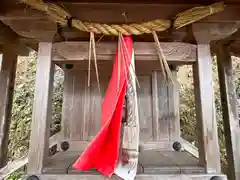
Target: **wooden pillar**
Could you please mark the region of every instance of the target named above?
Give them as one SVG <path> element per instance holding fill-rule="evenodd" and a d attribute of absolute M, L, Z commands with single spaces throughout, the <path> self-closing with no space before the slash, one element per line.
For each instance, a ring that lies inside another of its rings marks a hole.
<path fill-rule="evenodd" d="M 14 85 L 16 70 L 17 59 L 18 55 L 17 54 L 15 45 L 13 40 L 12 42 L 8 41 L 4 44 L 3 49 L 3 53 L 1 57 L 2 58 L 0 62 L 1 63 L 0 68 L 0 94 L 1 92 L 0 99 L 0 168 L 6 165 L 7 161 L 8 142 L 9 132 L 10 122 L 11 118 L 12 102 L 13 97 Z"/>
<path fill-rule="evenodd" d="M 233 72 L 232 65 L 232 60 L 227 46 L 220 45 L 217 51 L 217 58 L 218 68 L 219 80 L 221 96 L 223 121 L 224 123 L 224 130 L 226 145 L 227 154 L 228 168 L 228 180 L 239 180 L 240 178 L 240 130 L 237 111 L 237 101 L 236 90 L 234 84 Z"/>
<path fill-rule="evenodd" d="M 171 83 L 168 84 L 168 90 L 169 104 L 169 108 L 170 128 L 169 126 L 170 132 L 170 141 L 179 141 L 181 135 L 180 118 L 180 85 L 177 79 L 177 67 L 174 67 L 173 71 L 172 69 L 172 74 L 174 78 L 174 85 Z"/>
<path fill-rule="evenodd" d="M 213 85 L 212 68 L 212 59 L 210 51 L 210 44 L 197 44 L 197 56 L 198 54 L 197 62 L 193 66 L 194 87 L 195 91 L 196 112 L 197 126 L 198 131 L 199 157 L 199 163 L 206 168 L 207 173 L 214 171 L 219 172 L 221 171 L 220 162 L 220 153 L 218 141 L 217 125 L 216 118 L 215 102 Z"/>
<path fill-rule="evenodd" d="M 29 156 L 28 169 L 28 174 L 41 174 L 45 161 L 48 156 L 49 148 L 49 142 L 50 126 L 52 115 L 52 94 L 53 84 L 54 66 L 51 60 L 52 43 L 46 42 L 40 42 L 39 45 L 36 77 L 35 94 L 33 108 L 32 123 L 31 132 L 29 153 L 28 158 Z"/>

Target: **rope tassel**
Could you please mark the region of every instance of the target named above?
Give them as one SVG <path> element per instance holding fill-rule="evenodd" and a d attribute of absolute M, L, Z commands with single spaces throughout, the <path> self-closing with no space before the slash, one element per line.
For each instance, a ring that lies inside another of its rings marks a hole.
<path fill-rule="evenodd" d="M 124 65 L 125 63 L 125 68 L 127 63 L 126 62 L 127 59 L 131 59 L 132 54 L 131 56 L 130 56 L 127 50 L 127 48 L 122 35 L 120 35 L 120 37 L 123 47 L 121 48 L 122 52 L 121 52 L 124 56 L 123 58 L 125 62 Z M 126 68 L 128 68 L 127 71 L 128 71 L 130 67 L 133 72 L 133 77 L 130 77 L 135 79 L 139 89 L 140 87 L 140 85 L 136 74 L 135 69 L 131 63 L 129 67 Z"/>
<path fill-rule="evenodd" d="M 96 51 L 96 45 L 95 40 L 94 33 L 91 32 L 90 35 L 89 49 L 88 70 L 88 87 L 90 87 L 90 83 L 91 69 L 91 60 L 92 54 L 93 52 L 94 63 L 96 74 L 96 76 L 98 87 L 99 92 L 101 92 L 100 85 L 99 77 L 98 68 L 97 62 Z"/>
<path fill-rule="evenodd" d="M 155 31 L 151 34 L 153 34 L 153 36 L 155 43 L 157 51 L 157 55 L 158 55 L 160 61 L 161 67 L 165 80 L 166 80 L 170 79 L 172 84 L 174 85 L 174 82 L 172 74 L 168 64 L 165 56 L 162 49 L 157 35 Z M 167 79 L 166 77 L 167 74 Z"/>

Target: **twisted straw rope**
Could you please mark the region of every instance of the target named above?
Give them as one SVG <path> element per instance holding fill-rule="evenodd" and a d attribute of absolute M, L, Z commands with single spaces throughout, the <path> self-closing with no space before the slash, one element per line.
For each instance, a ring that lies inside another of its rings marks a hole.
<path fill-rule="evenodd" d="M 159 19 L 141 23 L 123 24 L 120 25 L 116 24 L 104 24 L 89 22 L 84 22 L 80 20 L 75 19 L 71 19 L 72 16 L 64 9 L 54 4 L 50 3 L 46 3 L 41 0 L 19 0 L 22 2 L 34 8 L 44 12 L 50 17 L 53 21 L 65 26 L 69 24 L 69 19 L 71 22 L 71 26 L 76 28 L 81 31 L 92 32 L 98 34 L 118 36 L 119 34 L 126 35 L 139 35 L 152 33 L 154 31 L 159 32 L 164 31 L 171 28 L 171 21 L 167 20 L 161 20 Z M 219 2 L 209 6 L 205 6 L 197 7 L 191 9 L 177 15 L 173 24 L 173 27 L 176 29 L 187 25 L 200 20 L 210 15 L 224 10 L 224 6 L 223 2 Z"/>

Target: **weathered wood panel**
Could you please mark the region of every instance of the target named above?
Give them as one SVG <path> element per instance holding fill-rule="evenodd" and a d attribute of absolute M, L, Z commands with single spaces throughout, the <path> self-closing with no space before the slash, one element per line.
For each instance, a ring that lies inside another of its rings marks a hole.
<path fill-rule="evenodd" d="M 197 51 L 198 57 L 197 61 L 193 66 L 194 87 L 195 93 L 196 111 L 197 125 L 198 129 L 199 147 L 199 157 L 200 155 L 199 163 L 206 168 L 206 171 L 209 172 L 213 170 L 219 172 L 221 171 L 220 164 L 220 156 L 218 140 L 217 125 L 216 119 L 215 104 L 214 92 L 213 88 L 212 65 L 212 59 L 210 51 L 210 47 L 209 44 L 198 44 Z"/>
<path fill-rule="evenodd" d="M 92 72 L 91 77 L 91 83 L 89 89 L 87 86 L 87 72 L 83 72 L 67 70 L 66 69 L 65 73 L 63 109 L 62 126 L 62 134 L 65 139 L 76 140 L 83 140 L 85 141 L 93 139 L 99 130 L 100 129 L 101 113 L 101 107 L 102 103 L 109 81 L 110 76 L 106 76 L 106 74 L 103 76 L 100 75 L 100 80 L 101 94 L 98 89 L 95 76 Z M 151 76 L 139 76 L 138 79 L 141 87 L 137 89 L 138 95 L 139 106 L 140 130 L 141 131 L 140 136 L 141 140 L 146 141 L 150 141 L 153 139 L 152 134 L 152 126 L 151 87 Z"/>
<path fill-rule="evenodd" d="M 138 80 L 140 85 L 139 89 L 137 86 L 138 107 L 140 108 L 138 110 L 139 114 L 140 132 L 140 140 L 143 141 L 152 141 L 153 139 L 153 128 L 152 107 L 152 101 L 151 96 L 152 98 L 151 85 L 151 77 L 149 76 L 138 76 Z"/>
<path fill-rule="evenodd" d="M 77 141 L 81 140 L 85 141 L 93 139 L 99 130 L 100 129 L 101 113 L 101 106 L 110 77 L 110 75 L 100 72 L 100 78 L 101 94 L 98 89 L 95 74 L 91 73 L 91 84 L 89 88 L 87 86 L 87 72 L 79 71 L 77 67 L 75 70 L 65 70 L 64 97 L 62 124 L 63 138 Z M 139 108 L 140 130 L 140 140 L 144 142 L 156 140 L 159 141 L 171 141 L 179 139 L 180 135 L 179 114 L 179 94 L 177 88 L 177 81 L 175 85 L 167 85 L 162 78 L 160 72 L 156 72 L 157 76 L 153 74 L 152 78 L 151 75 L 138 76 L 138 80 L 141 88 L 137 88 Z M 174 76 L 176 80 L 176 72 Z"/>
<path fill-rule="evenodd" d="M 181 132 L 180 123 L 180 101 L 180 85 L 178 81 L 177 80 L 177 70 L 173 70 L 172 73 L 172 74 L 174 78 L 174 84 L 170 83 L 166 87 L 168 91 L 168 105 L 169 103 L 168 110 L 169 114 L 168 118 L 169 124 L 169 140 L 171 141 L 175 141 L 179 140 Z"/>
<path fill-rule="evenodd" d="M 228 176 L 229 180 L 236 180 L 240 179 L 240 139 L 239 141 L 240 133 L 239 120 L 237 110 L 237 98 L 234 83 L 233 71 L 231 55 L 226 46 L 219 46 L 217 53 L 218 70 L 220 87 L 223 117 L 224 127 L 224 131 L 226 143 L 228 166 Z"/>
<path fill-rule="evenodd" d="M 100 88 L 101 92 L 99 92 L 98 85 L 97 81 L 96 80 L 95 74 L 93 72 L 92 76 L 90 96 L 90 110 L 85 113 L 89 114 L 89 122 L 87 130 L 88 130 L 88 140 L 90 140 L 94 138 L 97 133 L 100 129 L 101 115 L 101 107 L 105 93 L 107 89 L 109 81 L 109 76 L 101 76 L 100 79 Z"/>
<path fill-rule="evenodd" d="M 174 81 L 174 85 L 165 81 L 161 71 L 153 71 L 152 78 L 152 91 L 153 113 L 153 127 L 154 139 L 160 141 L 171 141 L 178 140 L 180 137 L 180 128 L 179 107 L 179 85 L 176 78 L 177 78 L 177 73 L 173 72 Z"/>
<path fill-rule="evenodd" d="M 91 75 L 90 87 L 88 87 L 87 81 L 87 72 L 76 71 L 66 70 L 65 73 L 63 103 L 63 110 L 62 125 L 63 137 L 73 140 L 91 140 L 97 133 L 100 128 L 101 113 L 101 109 L 102 99 L 105 93 L 107 87 L 108 79 L 107 77 L 103 78 L 100 78 L 101 93 L 99 92 L 98 87 L 95 76 L 92 72 Z"/>
<path fill-rule="evenodd" d="M 62 42 L 53 44 L 53 61 L 77 61 L 88 60 L 88 54 L 89 42 Z M 167 61 L 172 62 L 182 63 L 184 64 L 188 63 L 192 63 L 196 61 L 196 45 L 189 44 L 185 43 L 179 43 L 175 42 L 169 43 L 165 42 L 161 44 L 162 49 Z M 151 61 L 158 60 L 155 44 L 151 42 L 135 42 L 134 45 L 135 53 L 135 57 L 136 61 Z M 96 51 L 98 60 L 113 60 L 116 53 L 117 43 L 100 42 L 96 44 Z"/>
<path fill-rule="evenodd" d="M 154 71 L 152 77 L 152 85 L 153 97 L 152 95 L 153 101 L 153 119 L 154 139 L 157 140 L 169 141 L 169 122 L 168 115 L 169 117 L 168 110 L 168 94 L 167 83 L 166 83 L 162 74 L 160 71 Z"/>
<path fill-rule="evenodd" d="M 65 137 L 70 139 L 73 140 L 87 140 L 88 133 L 86 127 L 87 129 L 88 118 L 87 120 L 89 106 L 87 100 L 88 97 L 86 93 L 88 92 L 87 89 L 87 83 L 86 74 L 85 72 L 65 71 L 64 82 L 63 103 L 63 109 L 62 126 L 64 134 Z"/>
<path fill-rule="evenodd" d="M 63 87 L 64 85 L 63 94 L 63 108 L 61 124 L 61 135 L 67 139 L 71 138 L 70 137 L 70 130 L 71 130 L 70 126 L 72 117 L 72 113 L 68 114 L 66 113 L 72 112 L 73 106 L 73 99 L 72 95 L 74 86 L 74 82 L 73 80 L 72 73 L 67 71 L 65 71 L 64 74 L 64 80 Z M 83 82 L 78 82 L 81 83 Z"/>
<path fill-rule="evenodd" d="M 33 108 L 32 122 L 31 131 L 30 143 L 28 168 L 27 170 L 29 174 L 42 173 L 42 169 L 49 152 L 48 150 L 49 144 L 50 126 L 52 114 L 52 94 L 53 84 L 54 66 L 51 59 L 51 55 L 52 43 L 40 42 L 39 45 L 37 65 L 36 80 L 34 101 Z"/>
<path fill-rule="evenodd" d="M 8 141 L 10 121 L 11 119 L 12 102 L 14 87 L 15 76 L 16 72 L 17 56 L 16 49 L 14 43 L 14 41 L 10 42 L 11 41 L 6 41 L 3 48 L 3 55 L 1 56 L 0 67 L 0 94 L 1 92 L 0 101 L 0 168 L 6 165 L 7 161 Z"/>
<path fill-rule="evenodd" d="M 139 76 L 146 76 L 146 75 L 150 76 L 154 70 L 161 70 L 161 68 L 160 63 L 158 59 L 155 60 L 150 62 L 142 60 L 143 61 L 137 61 L 135 62 L 136 74 Z M 74 66 L 73 69 L 70 70 L 75 71 L 88 71 L 88 60 L 80 61 L 72 61 L 68 60 L 70 61 L 55 62 L 64 69 L 66 69 L 65 66 L 66 62 L 67 64 L 71 64 Z M 97 63 L 99 72 L 101 76 L 108 76 L 112 73 L 113 61 L 108 60 L 101 60 L 97 59 Z M 94 71 L 95 71 L 94 63 L 92 63 L 91 69 Z M 91 76 L 95 78 L 95 75 Z M 93 60 L 91 61 L 93 62 Z"/>

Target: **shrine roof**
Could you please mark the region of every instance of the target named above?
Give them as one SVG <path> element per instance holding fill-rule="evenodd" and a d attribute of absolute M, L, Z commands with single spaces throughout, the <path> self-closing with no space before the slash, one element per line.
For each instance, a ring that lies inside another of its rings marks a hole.
<path fill-rule="evenodd" d="M 75 18 L 86 21 L 105 23 L 126 23 L 126 18 L 123 17 L 123 13 L 127 13 L 127 23 L 136 22 L 148 21 L 156 19 L 165 19 L 170 20 L 174 18 L 178 13 L 200 5 L 209 5 L 216 2 L 221 2 L 218 0 L 161 0 L 122 0 L 118 1 L 108 0 L 90 0 L 86 1 L 78 0 L 48 0 L 48 2 L 52 2 L 62 6 Z M 0 18 L 3 27 L 5 24 L 8 29 L 20 36 L 21 40 L 28 45 L 36 48 L 36 43 L 39 41 L 51 41 L 56 34 L 57 30 L 57 24 L 50 20 L 46 14 L 38 10 L 32 8 L 23 3 L 19 3 L 19 0 L 0 0 Z M 220 34 L 215 29 L 216 26 L 227 35 L 231 36 L 238 28 L 238 22 L 240 22 L 240 0 L 225 0 L 225 10 L 200 20 L 198 23 L 208 26 L 209 25 L 214 27 L 211 33 L 216 34 Z M 187 29 L 184 27 L 176 30 L 168 31 L 159 33 L 160 39 L 162 41 L 174 41 L 181 42 L 187 34 Z M 89 33 L 79 31 L 75 29 L 63 28 L 63 36 L 69 40 L 89 40 Z M 152 36 L 151 35 L 138 36 L 134 36 L 134 41 L 152 41 Z M 238 36 L 234 36 L 234 44 L 233 44 L 235 51 L 238 51 Z M 110 41 L 115 40 L 117 37 L 104 37 L 103 40 Z M 0 43 L 1 41 L 1 34 L 0 36 Z"/>

